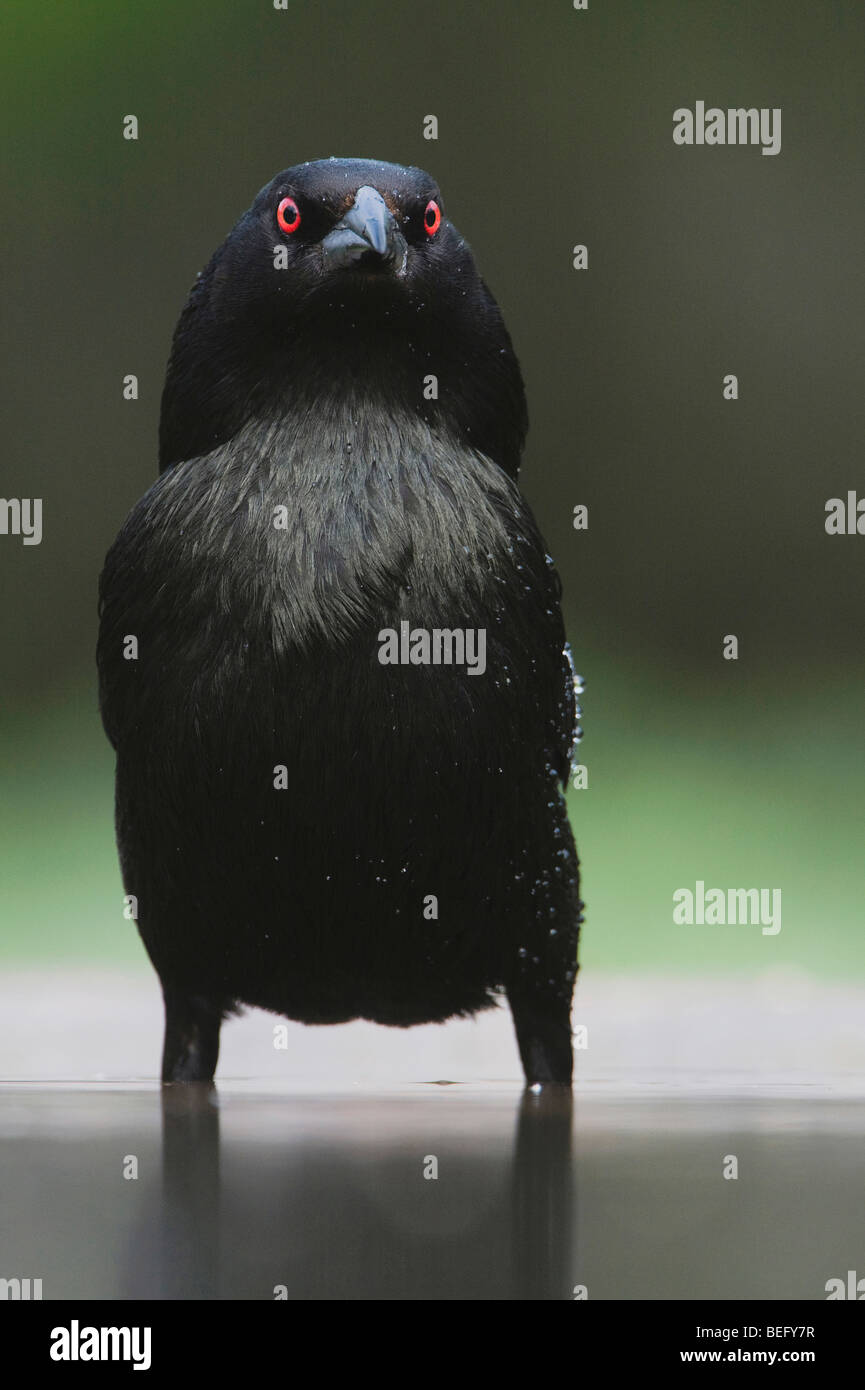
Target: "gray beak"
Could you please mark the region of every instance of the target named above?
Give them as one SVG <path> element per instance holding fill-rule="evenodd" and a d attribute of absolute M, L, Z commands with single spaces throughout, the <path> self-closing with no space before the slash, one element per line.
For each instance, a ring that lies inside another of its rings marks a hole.
<path fill-rule="evenodd" d="M 399 230 L 396 221 L 378 191 L 370 186 L 362 186 L 356 193 L 352 206 L 333 230 L 321 242 L 325 268 L 329 270 L 350 267 L 368 255 L 371 262 L 378 258 L 398 276 L 404 275 L 407 250 L 406 242 Z"/>

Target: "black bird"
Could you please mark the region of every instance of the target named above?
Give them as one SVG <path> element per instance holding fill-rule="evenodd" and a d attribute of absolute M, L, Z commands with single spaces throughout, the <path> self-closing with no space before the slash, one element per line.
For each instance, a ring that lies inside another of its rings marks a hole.
<path fill-rule="evenodd" d="M 527 1083 L 571 1082 L 571 1012 L 580 917 L 577 857 L 563 798 L 576 731 L 575 681 L 560 610 L 560 583 L 516 478 L 527 425 L 523 380 L 501 314 L 427 172 L 372 160 L 331 158 L 288 168 L 263 188 L 197 279 L 177 325 L 162 399 L 159 478 L 130 514 L 108 555 L 100 583 L 99 675 L 102 722 L 117 753 L 116 830 L 126 892 L 137 900 L 137 926 L 163 987 L 166 1013 L 163 1081 L 210 1080 L 216 1067 L 221 1020 L 246 1003 L 313 1025 L 362 1018 L 401 1028 L 489 1009 L 507 991 Z"/>

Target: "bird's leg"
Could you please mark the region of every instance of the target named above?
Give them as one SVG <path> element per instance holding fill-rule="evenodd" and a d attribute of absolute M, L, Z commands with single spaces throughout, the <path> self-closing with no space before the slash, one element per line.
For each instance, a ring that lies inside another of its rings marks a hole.
<path fill-rule="evenodd" d="M 543 992 L 520 983 L 508 985 L 507 992 L 527 1086 L 546 1083 L 570 1085 L 572 1080 L 573 1060 L 571 1021 L 571 1002 L 568 992 Z"/>
<path fill-rule="evenodd" d="M 162 1082 L 207 1082 L 213 1079 L 218 1059 L 220 1027 L 224 1011 L 210 1000 L 163 981 L 166 1020 L 162 1066 Z"/>

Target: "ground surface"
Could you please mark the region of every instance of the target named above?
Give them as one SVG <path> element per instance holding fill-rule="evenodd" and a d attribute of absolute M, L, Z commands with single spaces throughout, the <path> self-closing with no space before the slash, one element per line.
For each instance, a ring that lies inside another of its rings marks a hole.
<path fill-rule="evenodd" d="M 0 1277 L 42 1279 L 44 1299 L 164 1297 L 272 1299 L 281 1285 L 290 1299 L 567 1299 L 583 1284 L 590 1299 L 822 1299 L 827 1279 L 865 1272 L 865 1103 L 862 993 L 787 976 L 714 983 L 597 979 L 581 993 L 574 1022 L 588 1027 L 588 1047 L 580 1051 L 573 1106 L 557 1095 L 523 1096 L 508 1015 L 403 1033 L 362 1025 L 309 1031 L 290 1024 L 284 1050 L 273 1047 L 276 1018 L 256 1012 L 227 1026 L 216 1093 L 174 1090 L 163 1098 L 154 1077 L 160 1039 L 160 1003 L 151 976 L 21 971 L 7 977 L 0 993 L 5 1037 L 0 1095 L 3 1198 L 0 1208 Z"/>

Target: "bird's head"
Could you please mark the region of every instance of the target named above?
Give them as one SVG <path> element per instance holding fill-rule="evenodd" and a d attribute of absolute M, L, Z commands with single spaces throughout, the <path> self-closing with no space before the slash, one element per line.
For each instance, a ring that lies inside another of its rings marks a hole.
<path fill-rule="evenodd" d="M 163 397 L 160 442 L 162 468 L 222 444 L 258 413 L 268 419 L 321 390 L 344 387 L 383 397 L 474 435 L 472 442 L 514 473 L 527 423 L 520 372 L 499 309 L 480 276 L 468 244 L 447 217 L 435 179 L 421 169 L 372 160 L 330 158 L 294 166 L 277 175 L 260 192 L 199 277 L 178 323 Z M 438 403 L 433 406 L 421 383 L 435 376 Z"/>
<path fill-rule="evenodd" d="M 251 211 L 251 227 L 269 252 L 274 243 L 285 249 L 280 262 L 296 276 L 294 290 L 307 294 L 341 292 L 365 282 L 368 276 L 387 276 L 405 285 L 422 278 L 441 256 L 456 255 L 464 244 L 445 218 L 440 191 L 430 176 L 421 170 L 373 161 L 333 159 L 313 162 L 285 171 L 260 192 Z"/>

